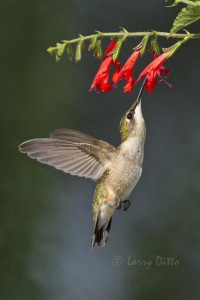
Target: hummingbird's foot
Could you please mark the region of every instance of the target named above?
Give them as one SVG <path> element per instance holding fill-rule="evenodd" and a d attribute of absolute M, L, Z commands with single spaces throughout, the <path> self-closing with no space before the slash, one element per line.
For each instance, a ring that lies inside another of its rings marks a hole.
<path fill-rule="evenodd" d="M 119 204 L 117 207 L 117 208 L 119 211 L 122 207 L 121 200 Z"/>
<path fill-rule="evenodd" d="M 123 203 L 124 204 L 123 211 L 127 211 L 131 204 L 132 203 L 128 200 L 124 200 Z"/>
<path fill-rule="evenodd" d="M 116 209 L 119 209 L 120 210 L 122 206 L 122 202 L 121 199 L 117 198 L 116 201 Z"/>

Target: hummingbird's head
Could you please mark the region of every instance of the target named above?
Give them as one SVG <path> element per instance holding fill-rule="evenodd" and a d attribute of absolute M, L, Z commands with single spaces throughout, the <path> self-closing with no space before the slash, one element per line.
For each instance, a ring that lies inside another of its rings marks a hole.
<path fill-rule="evenodd" d="M 137 99 L 125 114 L 121 120 L 120 125 L 120 132 L 122 141 L 125 141 L 130 135 L 132 136 L 137 135 L 144 131 L 145 125 L 145 124 L 142 113 L 141 104 L 141 100 L 139 100 Z"/>
<path fill-rule="evenodd" d="M 146 78 L 145 78 L 139 92 L 137 99 L 129 109 L 123 117 L 120 123 L 120 128 L 121 140 L 124 141 L 129 137 L 132 136 L 140 137 L 144 140 L 145 139 L 146 131 L 144 119 L 142 114 L 141 101 L 141 97 L 145 86 L 146 80 Z"/>

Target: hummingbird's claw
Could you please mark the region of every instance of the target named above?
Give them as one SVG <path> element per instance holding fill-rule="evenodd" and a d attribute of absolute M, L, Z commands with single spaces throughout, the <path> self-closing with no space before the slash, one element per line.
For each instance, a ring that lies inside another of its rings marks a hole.
<path fill-rule="evenodd" d="M 115 208 L 120 210 L 122 207 L 123 204 L 123 211 L 127 211 L 131 204 L 132 203 L 128 200 L 126 200 L 122 201 L 124 202 L 120 201 L 118 206 Z"/>
<path fill-rule="evenodd" d="M 131 204 L 132 203 L 128 200 L 124 200 L 123 202 L 124 206 L 123 211 L 127 211 Z"/>
<path fill-rule="evenodd" d="M 119 208 L 119 211 L 122 207 L 121 201 L 117 207 L 118 210 Z"/>

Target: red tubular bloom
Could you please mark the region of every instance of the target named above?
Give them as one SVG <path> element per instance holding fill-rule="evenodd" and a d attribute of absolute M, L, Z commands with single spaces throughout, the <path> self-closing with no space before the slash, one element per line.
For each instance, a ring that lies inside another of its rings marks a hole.
<path fill-rule="evenodd" d="M 131 93 L 132 91 L 133 85 L 134 87 L 135 82 L 133 79 L 133 70 L 136 62 L 140 54 L 140 50 L 137 50 L 133 52 L 133 53 L 128 59 L 117 76 L 114 79 L 114 85 L 116 85 L 116 83 L 123 79 L 125 79 L 127 83 L 126 84 L 124 87 L 124 92 L 128 92 Z"/>
<path fill-rule="evenodd" d="M 112 57 L 106 57 L 103 61 L 96 75 L 95 76 L 91 86 L 89 90 L 90 91 L 97 88 L 98 89 L 104 92 L 107 92 L 111 90 L 112 89 L 112 85 L 109 82 L 109 73 L 112 62 Z"/>
<path fill-rule="evenodd" d="M 164 75 L 170 74 L 170 70 L 164 68 L 162 65 L 165 61 L 167 59 L 168 53 L 166 52 L 158 56 L 154 53 L 154 57 L 155 59 L 143 70 L 139 76 L 139 77 L 136 82 L 137 83 L 141 78 L 146 77 L 147 79 L 145 86 L 148 93 L 150 93 L 153 89 L 156 86 L 157 82 L 156 76 L 158 76 L 162 79 L 159 81 L 164 81 L 167 85 L 172 86 L 165 80 Z"/>
<path fill-rule="evenodd" d="M 111 42 L 108 46 L 104 54 L 103 60 L 104 59 L 107 57 L 109 57 L 110 53 L 113 51 L 116 46 L 117 42 L 118 41 L 115 40 L 111 41 Z"/>
<path fill-rule="evenodd" d="M 113 86 L 111 85 L 113 84 L 109 83 L 109 74 L 111 66 L 111 65 L 115 65 L 116 69 L 113 75 L 112 80 L 114 80 L 118 74 L 120 70 L 120 62 L 118 61 L 114 61 L 112 57 L 108 55 L 112 52 L 116 45 L 117 41 L 112 41 L 108 47 L 107 48 L 104 55 L 103 61 L 100 66 L 99 69 L 94 78 L 91 86 L 89 90 L 90 91 L 97 88 L 98 89 L 104 92 L 107 92 L 111 90 Z"/>

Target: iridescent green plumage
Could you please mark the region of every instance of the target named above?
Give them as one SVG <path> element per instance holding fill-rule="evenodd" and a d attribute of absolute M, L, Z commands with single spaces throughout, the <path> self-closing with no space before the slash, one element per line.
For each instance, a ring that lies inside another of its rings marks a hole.
<path fill-rule="evenodd" d="M 95 223 L 96 221 L 98 212 L 101 205 L 105 199 L 106 196 L 104 188 L 104 183 L 107 177 L 109 172 L 107 170 L 103 175 L 99 182 L 98 183 L 95 190 L 93 200 L 93 219 Z"/>
<path fill-rule="evenodd" d="M 120 124 L 120 131 L 121 141 L 123 142 L 128 138 L 129 134 L 128 127 L 125 116 L 124 116 L 121 121 Z"/>

